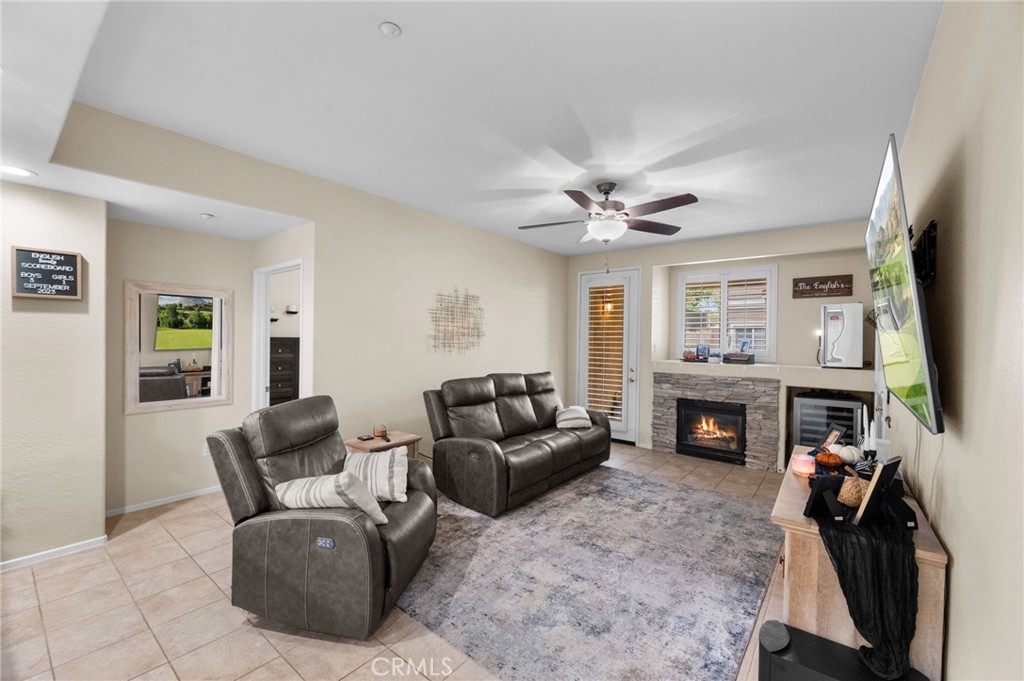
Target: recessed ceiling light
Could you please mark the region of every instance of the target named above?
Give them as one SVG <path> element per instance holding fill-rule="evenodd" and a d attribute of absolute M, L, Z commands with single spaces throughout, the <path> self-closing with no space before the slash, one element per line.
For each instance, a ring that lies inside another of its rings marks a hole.
<path fill-rule="evenodd" d="M 400 36 L 402 31 L 400 26 L 390 21 L 384 21 L 379 26 L 379 31 L 385 36 L 389 38 L 396 38 Z"/>
<path fill-rule="evenodd" d="M 200 213 L 199 216 L 203 219 L 209 220 L 210 219 L 215 219 L 217 216 L 211 213 L 209 213 L 203 212 L 205 213 Z"/>
<path fill-rule="evenodd" d="M 20 177 L 30 177 L 37 176 L 36 172 L 18 167 L 5 165 L 1 165 L 0 169 L 3 173 Z"/>

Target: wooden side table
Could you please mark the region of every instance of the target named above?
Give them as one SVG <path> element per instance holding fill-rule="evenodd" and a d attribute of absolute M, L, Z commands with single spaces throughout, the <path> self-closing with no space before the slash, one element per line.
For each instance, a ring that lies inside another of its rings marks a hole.
<path fill-rule="evenodd" d="M 375 438 L 371 440 L 361 441 L 356 438 L 346 439 L 344 443 L 349 451 L 373 452 L 384 451 L 397 447 L 404 446 L 408 448 L 407 456 L 411 459 L 416 459 L 418 451 L 418 443 L 423 437 L 419 435 L 398 431 L 388 431 L 389 443 L 380 438 Z"/>
<path fill-rule="evenodd" d="M 791 464 L 787 469 L 770 519 L 784 531 L 783 598 L 783 621 L 787 624 L 845 645 L 856 647 L 866 643 L 854 626 L 836 574 L 819 535 L 817 523 L 802 514 L 810 492 L 808 479 L 795 475 Z M 916 501 L 906 497 L 905 502 L 916 512 L 919 528 L 913 535 L 918 570 L 918 607 L 915 636 L 910 646 L 910 663 L 930 679 L 942 679 L 947 555 Z M 794 446 L 793 453 L 807 453 L 810 447 Z"/>

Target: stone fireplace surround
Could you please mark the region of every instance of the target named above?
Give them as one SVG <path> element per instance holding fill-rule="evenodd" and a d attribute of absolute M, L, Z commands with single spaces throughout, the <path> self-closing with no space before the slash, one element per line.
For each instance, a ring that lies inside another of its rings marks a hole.
<path fill-rule="evenodd" d="M 780 381 L 773 379 L 750 378 L 655 372 L 653 382 L 652 446 L 656 449 L 675 451 L 676 441 L 676 399 L 681 398 L 737 403 L 747 405 L 746 426 L 746 467 L 775 470 L 779 444 L 779 403 Z"/>

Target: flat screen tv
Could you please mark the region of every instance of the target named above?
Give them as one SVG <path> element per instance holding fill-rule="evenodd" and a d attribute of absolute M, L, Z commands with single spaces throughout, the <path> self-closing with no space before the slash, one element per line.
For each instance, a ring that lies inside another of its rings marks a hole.
<path fill-rule="evenodd" d="M 943 433 L 943 419 L 922 288 L 914 268 L 911 241 L 894 134 L 890 136 L 865 236 L 881 361 L 887 389 L 933 434 Z"/>
<path fill-rule="evenodd" d="M 212 350 L 213 322 L 213 309 L 214 299 L 210 297 L 194 297 L 161 294 L 157 295 L 157 323 L 154 350 Z"/>

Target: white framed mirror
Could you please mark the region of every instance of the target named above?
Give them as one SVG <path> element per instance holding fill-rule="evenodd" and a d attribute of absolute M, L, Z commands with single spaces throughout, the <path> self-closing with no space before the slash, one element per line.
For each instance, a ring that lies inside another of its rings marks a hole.
<path fill-rule="evenodd" d="M 165 283 L 125 281 L 125 414 L 138 414 L 232 404 L 233 291 L 229 289 Z"/>

